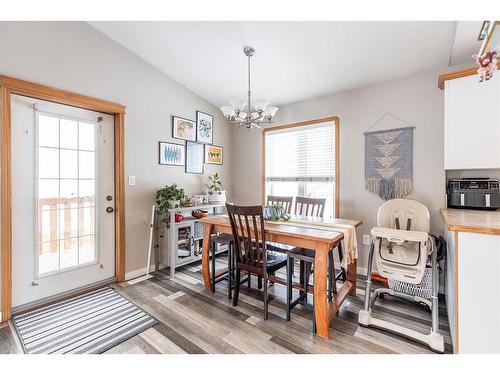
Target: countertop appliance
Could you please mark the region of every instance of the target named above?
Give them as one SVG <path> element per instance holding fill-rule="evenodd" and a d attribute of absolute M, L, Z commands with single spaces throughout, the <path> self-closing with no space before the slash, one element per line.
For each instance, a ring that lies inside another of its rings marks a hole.
<path fill-rule="evenodd" d="M 500 196 L 499 183 L 498 179 L 482 178 L 463 178 L 459 179 L 452 179 L 448 180 L 447 195 L 448 207 L 453 208 L 483 209 L 488 210 L 494 210 L 500 208 Z"/>

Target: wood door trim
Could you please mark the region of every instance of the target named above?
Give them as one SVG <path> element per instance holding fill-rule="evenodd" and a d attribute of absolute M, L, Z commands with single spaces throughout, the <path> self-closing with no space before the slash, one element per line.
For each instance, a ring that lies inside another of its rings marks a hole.
<path fill-rule="evenodd" d="M 11 316 L 12 304 L 12 198 L 11 194 L 12 172 L 11 149 L 12 145 L 11 138 L 11 94 L 17 94 L 39 99 L 114 115 L 114 129 L 115 139 L 114 143 L 115 183 L 115 266 L 116 280 L 122 283 L 125 279 L 125 212 L 124 149 L 125 106 L 107 101 L 78 94 L 10 77 L 0 76 L 0 87 L 2 108 L 0 120 L 2 139 L 1 164 L 1 217 L 2 221 L 1 240 L 2 299 L 1 303 L 2 311 L 1 322 L 9 320 Z"/>
<path fill-rule="evenodd" d="M 9 88 L 12 94 L 18 94 L 44 100 L 77 107 L 111 114 L 120 113 L 125 113 L 126 107 L 122 105 L 100 99 L 95 98 L 47 86 L 19 79 L 0 75 L 0 86 Z"/>
<path fill-rule="evenodd" d="M 266 183 L 265 178 L 265 167 L 266 163 L 265 146 L 266 148 L 265 136 L 267 132 L 297 127 L 310 125 L 327 122 L 335 122 L 335 127 L 334 131 L 335 135 L 334 143 L 335 151 L 335 167 L 334 174 L 335 178 L 334 189 L 335 213 L 334 211 L 335 218 L 340 218 L 340 141 L 340 120 L 338 116 L 331 116 L 329 117 L 323 118 L 287 124 L 272 127 L 263 129 L 262 136 L 262 177 L 261 181 L 262 187 L 262 205 L 266 205 L 266 191 L 265 187 Z"/>
<path fill-rule="evenodd" d="M 11 186 L 12 167 L 11 166 L 11 93 L 9 88 L 1 86 L 1 138 L 2 143 L 1 162 L 1 222 L 2 226 L 1 233 L 1 275 L 2 281 L 1 322 L 11 319 L 12 295 L 12 253 L 11 249 L 12 245 L 12 202 L 11 195 L 12 191 Z"/>

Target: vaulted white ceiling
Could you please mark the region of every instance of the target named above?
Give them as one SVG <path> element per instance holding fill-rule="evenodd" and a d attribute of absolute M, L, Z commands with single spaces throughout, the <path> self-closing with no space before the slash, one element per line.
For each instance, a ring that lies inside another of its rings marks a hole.
<path fill-rule="evenodd" d="M 281 22 L 91 22 L 92 26 L 124 46 L 179 82 L 217 106 L 225 105 L 230 99 L 245 99 L 247 88 L 247 72 L 246 59 L 242 51 L 244 46 L 250 45 L 257 50 L 252 60 L 252 95 L 254 99 L 268 99 L 272 104 L 280 105 L 327 94 L 342 91 L 445 66 L 451 63 L 460 63 L 478 50 L 474 41 L 481 26 L 465 25 L 470 29 L 475 29 L 473 36 L 464 31 L 458 41 L 461 49 L 454 52 L 456 23 L 450 22 Z"/>

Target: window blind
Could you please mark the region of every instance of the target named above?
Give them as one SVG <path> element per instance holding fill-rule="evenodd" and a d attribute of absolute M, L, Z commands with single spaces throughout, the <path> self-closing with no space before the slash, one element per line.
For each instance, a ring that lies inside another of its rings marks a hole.
<path fill-rule="evenodd" d="M 266 132 L 266 147 L 265 151 L 266 155 L 266 181 L 333 181 L 335 176 L 335 131 L 333 122 L 324 123 Z"/>

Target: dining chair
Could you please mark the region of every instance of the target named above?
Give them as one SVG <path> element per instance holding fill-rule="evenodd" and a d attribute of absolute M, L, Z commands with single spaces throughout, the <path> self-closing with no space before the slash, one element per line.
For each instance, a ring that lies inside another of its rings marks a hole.
<path fill-rule="evenodd" d="M 287 215 L 291 213 L 292 204 L 293 200 L 293 196 L 280 196 L 268 195 L 267 198 L 267 203 L 268 207 L 270 205 L 279 204 L 283 207 L 284 211 Z"/>
<path fill-rule="evenodd" d="M 232 299 L 232 291 L 235 286 L 235 271 L 234 248 L 233 236 L 230 234 L 218 233 L 211 236 L 211 246 L 210 255 L 211 267 L 212 293 L 215 293 L 216 284 L 222 281 L 227 280 L 227 293 L 228 299 Z M 216 256 L 227 252 L 227 268 L 218 271 L 216 268 Z M 247 277 L 241 281 L 242 284 L 246 282 L 250 288 L 251 284 L 251 278 L 249 273 Z M 227 251 L 217 254 L 217 248 L 220 246 L 227 246 Z M 260 290 L 261 281 L 259 278 L 259 288 Z"/>
<path fill-rule="evenodd" d="M 268 319 L 268 281 L 270 275 L 287 265 L 287 256 L 283 254 L 267 250 L 264 223 L 263 210 L 262 206 L 239 206 L 226 204 L 226 208 L 229 218 L 233 237 L 235 266 L 236 276 L 233 300 L 233 307 L 238 304 L 241 279 L 241 271 L 245 271 L 262 279 L 263 283 L 264 320 Z"/>
<path fill-rule="evenodd" d="M 295 215 L 301 216 L 318 217 L 324 217 L 324 211 L 326 202 L 326 198 L 312 198 L 297 196 L 295 199 Z"/>
<path fill-rule="evenodd" d="M 287 251 L 287 297 L 286 320 L 290 320 L 291 310 L 298 304 L 303 302 L 307 304 L 307 294 L 310 287 L 309 280 L 314 271 L 313 267 L 314 263 L 315 254 L 314 250 L 295 247 Z M 295 197 L 295 214 L 300 216 L 323 218 L 324 214 L 326 199 L 322 198 Z M 328 256 L 328 287 L 327 292 L 328 300 L 332 301 L 334 292 L 336 294 L 336 281 L 341 279 L 345 282 L 346 276 L 345 270 L 341 269 L 338 275 L 335 275 L 333 254 L 333 249 L 329 249 Z M 300 260 L 300 281 L 302 285 L 302 289 L 299 293 L 299 297 L 294 301 L 292 301 L 292 289 L 293 267 L 295 259 Z M 343 258 L 342 246 L 340 242 L 337 248 L 341 263 Z M 313 313 L 313 332 L 316 332 L 315 318 Z M 314 310 L 314 298 L 312 309 Z"/>

